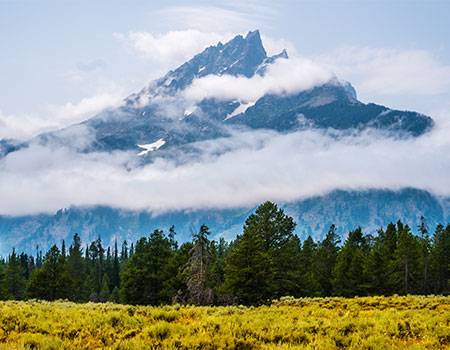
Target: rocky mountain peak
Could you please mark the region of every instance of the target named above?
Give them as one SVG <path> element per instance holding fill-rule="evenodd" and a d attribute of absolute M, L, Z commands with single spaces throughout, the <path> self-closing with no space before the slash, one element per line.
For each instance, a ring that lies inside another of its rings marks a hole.
<path fill-rule="evenodd" d="M 254 75 L 258 67 L 267 57 L 267 55 L 262 43 L 259 30 L 251 31 L 244 37 L 241 34 L 236 36 L 225 44 L 219 42 L 218 44 L 207 48 L 179 67 L 169 73 L 156 82 L 158 87 L 164 87 L 165 92 L 169 91 L 173 93 L 183 89 L 192 83 L 193 79 L 202 77 L 208 75 L 222 75 L 227 74 L 236 76 L 240 75 L 250 77 Z"/>

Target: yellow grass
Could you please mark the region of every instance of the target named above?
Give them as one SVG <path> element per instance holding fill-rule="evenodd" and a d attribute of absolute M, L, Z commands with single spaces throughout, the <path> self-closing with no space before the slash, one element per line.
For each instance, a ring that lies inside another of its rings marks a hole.
<path fill-rule="evenodd" d="M 287 298 L 274 302 L 272 306 L 250 307 L 206 307 L 184 306 L 143 307 L 109 304 L 78 304 L 67 302 L 0 302 L 0 350 L 31 349 L 325 349 L 450 349 L 450 297 L 418 297 L 414 296 L 396 297 L 338 298 L 313 298 L 297 299 Z"/>

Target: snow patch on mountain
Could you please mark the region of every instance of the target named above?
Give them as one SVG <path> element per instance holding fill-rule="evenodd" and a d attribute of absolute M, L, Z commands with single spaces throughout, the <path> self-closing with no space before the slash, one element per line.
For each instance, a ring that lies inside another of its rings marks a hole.
<path fill-rule="evenodd" d="M 390 113 L 392 111 L 389 109 L 387 109 L 383 111 L 377 116 L 380 117 L 384 116 Z"/>
<path fill-rule="evenodd" d="M 240 104 L 232 113 L 228 114 L 224 120 L 227 120 L 232 118 L 242 113 L 246 113 L 245 112 L 247 109 L 255 104 L 255 101 L 247 103 L 240 103 Z"/>
<path fill-rule="evenodd" d="M 137 145 L 138 147 L 144 149 L 137 155 L 139 156 L 143 156 L 149 153 L 157 150 L 165 144 L 166 144 L 166 141 L 164 139 L 160 139 L 150 144 L 139 144 Z"/>

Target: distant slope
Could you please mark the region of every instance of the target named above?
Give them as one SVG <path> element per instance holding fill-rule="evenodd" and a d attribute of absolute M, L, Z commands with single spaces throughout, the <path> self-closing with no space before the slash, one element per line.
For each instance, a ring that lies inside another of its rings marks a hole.
<path fill-rule="evenodd" d="M 324 129 L 331 128 L 340 130 L 372 128 L 386 130 L 401 135 L 420 136 L 434 125 L 432 118 L 414 112 L 393 110 L 381 105 L 371 103 L 367 104 L 358 101 L 353 87 L 336 81 L 332 81 L 324 85 L 289 96 L 267 95 L 258 100 L 254 106 L 250 107 L 243 113 L 231 119 L 230 123 L 246 125 L 254 129 L 261 128 L 272 129 L 280 131 L 292 131 L 311 127 Z"/>
<path fill-rule="evenodd" d="M 206 224 L 210 227 L 214 237 L 224 236 L 228 239 L 234 239 L 237 234 L 241 233 L 243 223 L 254 208 L 248 208 L 221 210 L 208 210 L 173 212 L 157 215 L 153 215 L 146 212 L 135 212 L 104 207 L 94 208 L 72 208 L 59 211 L 55 214 L 17 217 L 0 217 L 0 253 L 5 254 L 13 247 L 33 252 L 36 246 L 46 247 L 63 239 L 69 242 L 74 233 L 79 233 L 85 243 L 99 236 L 109 245 L 117 236 L 119 241 L 134 240 L 149 233 L 156 228 L 168 229 L 173 223 L 178 233 L 177 238 L 181 241 L 189 240 L 191 233 L 198 229 L 201 224 Z M 431 230 L 439 223 L 449 222 L 448 202 L 442 201 L 427 192 L 413 189 L 405 189 L 400 191 L 374 190 L 358 192 L 335 191 L 327 195 L 314 197 L 293 203 L 281 204 L 288 214 L 294 217 L 298 225 L 296 231 L 302 239 L 310 235 L 317 239 L 321 239 L 332 223 L 337 225 L 338 233 L 344 236 L 348 231 L 358 226 L 362 227 L 369 233 L 375 233 L 378 228 L 399 219 L 409 224 L 415 230 L 422 215 L 426 218 Z"/>

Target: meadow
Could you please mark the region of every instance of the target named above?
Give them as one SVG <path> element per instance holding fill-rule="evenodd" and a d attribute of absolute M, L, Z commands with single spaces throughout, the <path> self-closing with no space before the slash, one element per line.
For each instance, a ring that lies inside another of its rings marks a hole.
<path fill-rule="evenodd" d="M 146 306 L 132 306 L 107 303 L 95 303 L 79 304 L 62 301 L 53 302 L 35 301 L 18 302 L 12 301 L 0 302 L 0 350 L 27 349 L 228 349 L 426 349 L 450 349 L 450 297 L 393 296 L 388 297 L 334 298 L 284 298 L 274 301 L 271 305 L 255 307 L 231 306 L 209 307 L 176 305 L 156 307 Z"/>

